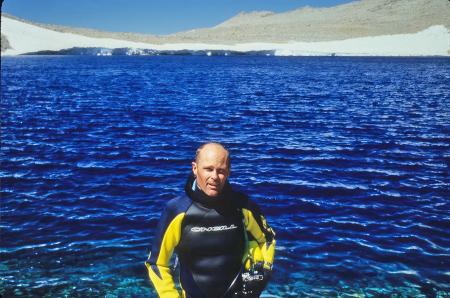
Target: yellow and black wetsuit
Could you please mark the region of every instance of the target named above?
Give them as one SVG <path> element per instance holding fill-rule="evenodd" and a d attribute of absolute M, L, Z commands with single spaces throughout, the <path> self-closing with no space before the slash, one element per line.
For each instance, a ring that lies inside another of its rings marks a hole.
<path fill-rule="evenodd" d="M 225 186 L 220 196 L 212 198 L 206 196 L 202 191 L 195 187 L 195 178 L 191 176 L 186 185 L 186 196 L 169 201 L 158 225 L 150 254 L 146 264 L 150 278 L 159 296 L 165 298 L 185 297 L 190 298 L 213 298 L 228 297 L 227 290 L 240 271 L 242 266 L 243 256 L 246 250 L 246 240 L 244 234 L 244 227 L 250 241 L 256 243 L 264 265 L 270 267 L 273 261 L 275 243 L 273 231 L 267 224 L 258 207 L 243 194 L 232 190 L 229 184 Z M 179 281 L 182 288 L 182 293 L 177 292 L 169 262 L 174 250 L 178 255 L 180 267 Z"/>

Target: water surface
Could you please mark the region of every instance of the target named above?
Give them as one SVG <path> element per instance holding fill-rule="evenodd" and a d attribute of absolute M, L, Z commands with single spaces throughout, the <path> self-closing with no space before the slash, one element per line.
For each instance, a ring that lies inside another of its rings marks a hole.
<path fill-rule="evenodd" d="M 99 57 L 55 56 L 51 57 L 2 57 L 1 94 L 1 192 L 1 240 L 0 293 L 5 297 L 99 297 L 141 297 L 154 295 L 146 275 L 144 264 L 161 211 L 166 201 L 181 194 L 196 147 L 203 141 L 216 140 L 225 143 L 232 153 L 232 183 L 249 194 L 263 209 L 277 234 L 277 250 L 274 277 L 264 297 L 374 297 L 400 295 L 419 297 L 446 297 L 450 291 L 450 224 L 449 191 L 450 141 L 450 58 L 349 58 L 229 57 Z"/>

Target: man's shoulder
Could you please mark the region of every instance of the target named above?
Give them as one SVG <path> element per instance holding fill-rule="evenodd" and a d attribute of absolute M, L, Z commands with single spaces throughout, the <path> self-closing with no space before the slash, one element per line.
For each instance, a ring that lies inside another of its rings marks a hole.
<path fill-rule="evenodd" d="M 166 205 L 166 211 L 175 215 L 176 214 L 182 213 L 186 211 L 192 203 L 191 199 L 186 196 L 187 195 L 183 195 L 174 198 L 168 201 Z"/>
<path fill-rule="evenodd" d="M 261 213 L 260 207 L 258 205 L 252 198 L 244 192 L 239 189 L 233 189 L 233 196 L 235 200 L 236 203 L 240 209 L 245 209 L 249 210 L 253 212 Z"/>
<path fill-rule="evenodd" d="M 238 189 L 237 190 L 233 190 L 233 196 L 238 207 L 242 209 L 251 209 L 258 208 L 257 204 L 244 192 Z"/>

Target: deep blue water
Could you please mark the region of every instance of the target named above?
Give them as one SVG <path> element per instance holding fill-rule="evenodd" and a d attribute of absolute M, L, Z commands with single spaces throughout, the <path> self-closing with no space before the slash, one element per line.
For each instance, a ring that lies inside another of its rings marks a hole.
<path fill-rule="evenodd" d="M 161 211 L 166 201 L 181 194 L 195 149 L 201 142 L 212 140 L 223 142 L 232 153 L 232 183 L 244 190 L 261 206 L 277 234 L 278 245 L 273 280 L 264 297 L 448 297 L 450 290 L 450 58 L 345 58 L 209 57 L 176 56 L 160 57 L 1 57 L 1 240 L 0 293 L 5 297 L 21 296 L 50 297 L 141 297 L 153 295 L 144 264 Z"/>

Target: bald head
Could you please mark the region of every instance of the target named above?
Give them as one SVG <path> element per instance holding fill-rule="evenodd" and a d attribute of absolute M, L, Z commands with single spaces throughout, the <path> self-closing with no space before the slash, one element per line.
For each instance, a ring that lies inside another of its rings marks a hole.
<path fill-rule="evenodd" d="M 230 159 L 229 152 L 222 144 L 214 142 L 209 142 L 201 145 L 196 151 L 195 158 L 195 162 L 198 163 L 202 157 L 202 155 L 209 154 L 213 153 L 216 154 L 222 155 L 226 157 L 226 163 L 229 170 L 230 168 Z"/>

